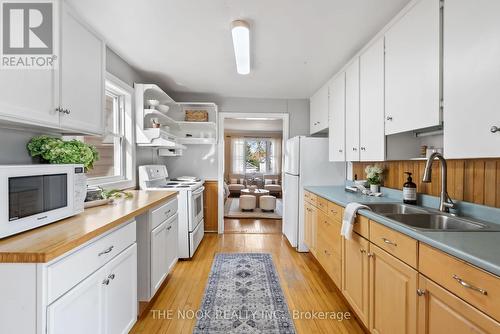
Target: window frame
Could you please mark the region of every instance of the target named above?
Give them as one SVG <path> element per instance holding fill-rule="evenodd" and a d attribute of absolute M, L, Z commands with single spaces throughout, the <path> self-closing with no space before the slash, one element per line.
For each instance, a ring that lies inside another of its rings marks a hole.
<path fill-rule="evenodd" d="M 134 103 L 134 89 L 129 85 L 120 79 L 106 71 L 105 82 L 105 92 L 108 91 L 119 98 L 119 108 L 124 109 L 118 113 L 118 119 L 113 120 L 122 126 L 121 132 L 118 136 L 122 142 L 119 148 L 115 147 L 115 152 L 120 154 L 119 164 L 120 164 L 121 175 L 97 177 L 87 179 L 87 186 L 97 186 L 108 189 L 120 189 L 135 188 L 136 184 L 136 175 L 135 171 L 136 167 L 135 146 L 135 134 L 134 130 L 135 126 Z M 115 133 L 111 134 L 116 137 Z M 115 168 L 117 168 L 116 164 L 115 160 Z"/>

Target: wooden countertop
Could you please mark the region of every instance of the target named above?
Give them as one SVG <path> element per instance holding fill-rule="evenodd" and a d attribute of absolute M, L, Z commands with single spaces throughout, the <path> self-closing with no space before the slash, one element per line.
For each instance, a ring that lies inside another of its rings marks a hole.
<path fill-rule="evenodd" d="M 120 200 L 115 204 L 96 207 L 87 209 L 82 213 L 72 217 L 0 240 L 0 263 L 43 263 L 48 262 L 96 237 L 137 216 L 175 196 L 177 192 L 165 191 L 144 191 L 132 190 L 133 198 Z"/>

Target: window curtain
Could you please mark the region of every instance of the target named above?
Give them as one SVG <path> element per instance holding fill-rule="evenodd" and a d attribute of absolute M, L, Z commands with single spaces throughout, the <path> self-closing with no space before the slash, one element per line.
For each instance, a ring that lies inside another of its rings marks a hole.
<path fill-rule="evenodd" d="M 231 137 L 231 170 L 232 174 L 245 174 L 245 139 L 240 137 Z"/>
<path fill-rule="evenodd" d="M 271 145 L 270 154 L 269 152 L 270 166 L 270 172 L 273 174 L 280 174 L 281 172 L 281 163 L 282 159 L 281 150 L 281 138 L 272 138 L 271 140 L 270 138 Z"/>

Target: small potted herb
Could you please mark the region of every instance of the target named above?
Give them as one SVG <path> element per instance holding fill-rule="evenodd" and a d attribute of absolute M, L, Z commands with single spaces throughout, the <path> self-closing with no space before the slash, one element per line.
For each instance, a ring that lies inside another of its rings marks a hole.
<path fill-rule="evenodd" d="M 370 191 L 373 192 L 378 192 L 380 191 L 380 187 L 382 180 L 383 168 L 379 166 L 375 165 L 370 165 L 366 167 L 365 171 L 367 175 L 367 180 L 370 185 Z"/>

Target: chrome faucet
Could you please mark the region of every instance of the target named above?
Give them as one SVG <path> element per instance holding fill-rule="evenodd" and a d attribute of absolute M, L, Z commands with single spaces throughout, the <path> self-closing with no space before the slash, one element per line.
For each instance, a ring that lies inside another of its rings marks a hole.
<path fill-rule="evenodd" d="M 432 164 L 435 159 L 439 160 L 441 164 L 441 188 L 439 210 L 442 212 L 449 212 L 450 208 L 455 208 L 455 205 L 449 196 L 447 192 L 447 163 L 442 154 L 438 152 L 433 152 L 427 160 L 423 177 L 422 181 L 427 183 L 431 182 L 432 168 Z"/>

